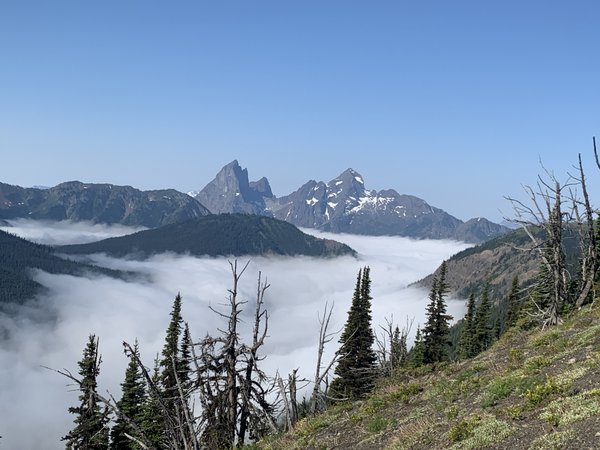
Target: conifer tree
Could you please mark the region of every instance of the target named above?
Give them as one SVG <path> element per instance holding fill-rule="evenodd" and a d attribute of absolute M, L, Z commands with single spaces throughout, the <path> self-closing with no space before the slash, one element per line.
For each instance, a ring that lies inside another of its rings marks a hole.
<path fill-rule="evenodd" d="M 165 343 L 162 352 L 162 358 L 160 362 L 161 372 L 161 383 L 166 405 L 172 410 L 172 415 L 174 415 L 174 399 L 178 397 L 177 378 L 176 372 L 179 370 L 180 362 L 179 352 L 180 348 L 180 339 L 183 320 L 181 314 L 181 308 L 182 298 L 178 292 L 173 304 L 171 314 L 171 319 L 166 334 Z"/>
<path fill-rule="evenodd" d="M 338 352 L 340 359 L 335 371 L 337 378 L 332 382 L 331 389 L 335 396 L 346 398 L 360 398 L 373 389 L 374 384 L 376 355 L 372 347 L 374 342 L 374 336 L 371 326 L 370 270 L 368 266 L 359 271 L 351 307 L 348 314 L 348 318 L 339 341 L 342 345 Z"/>
<path fill-rule="evenodd" d="M 444 361 L 448 359 L 448 352 L 450 344 L 449 331 L 449 323 L 452 318 L 447 312 L 447 308 L 444 298 L 449 290 L 446 280 L 446 264 L 445 261 L 441 264 L 439 276 L 434 277 L 431 291 L 429 295 L 430 302 L 427 307 L 426 313 L 427 321 L 423 329 L 424 353 L 424 361 L 426 364 Z"/>
<path fill-rule="evenodd" d="M 422 366 L 425 362 L 424 355 L 425 351 L 423 337 L 420 327 L 418 325 L 416 333 L 414 344 L 409 353 L 408 357 L 411 367 L 417 367 Z"/>
<path fill-rule="evenodd" d="M 498 340 L 500 337 L 502 333 L 502 311 L 497 311 L 498 314 L 497 314 L 495 319 L 493 328 L 492 333 L 493 340 Z"/>
<path fill-rule="evenodd" d="M 165 421 L 161 407 L 154 391 L 149 388 L 147 392 L 146 400 L 142 409 L 141 424 L 141 428 L 148 441 L 152 443 L 156 448 L 160 448 L 164 447 L 165 437 Z M 155 386 L 159 386 L 160 382 L 160 362 L 158 354 L 155 359 L 155 363 L 152 378 L 152 382 Z"/>
<path fill-rule="evenodd" d="M 508 296 L 508 309 L 506 329 L 510 328 L 515 324 L 519 314 L 520 308 L 519 289 L 519 285 L 518 276 L 515 276 L 512 281 Z"/>
<path fill-rule="evenodd" d="M 546 264 L 542 263 L 535 278 L 535 280 L 532 297 L 534 304 L 531 312 L 546 308 L 550 305 L 553 289 L 551 275 Z"/>
<path fill-rule="evenodd" d="M 489 286 L 486 285 L 482 293 L 480 303 L 475 316 L 475 350 L 477 354 L 487 349 L 491 345 L 493 337 L 493 332 L 491 322 L 491 306 L 489 296 Z"/>
<path fill-rule="evenodd" d="M 146 400 L 146 384 L 144 380 L 142 372 L 134 355 L 130 355 L 130 361 L 126 369 L 124 382 L 121 384 L 122 390 L 122 397 L 117 403 L 118 410 L 122 414 L 117 417 L 114 425 L 111 431 L 111 443 L 110 448 L 113 450 L 132 450 L 140 448 L 135 441 L 127 437 L 126 434 L 135 437 L 137 433 L 125 418 L 135 422 L 136 424 L 141 425 L 143 417 L 144 407 Z M 134 347 L 134 354 L 139 357 L 138 344 L 136 339 Z"/>
<path fill-rule="evenodd" d="M 516 319 L 523 318 L 529 319 L 523 325 L 524 327 L 537 326 L 543 319 L 543 312 L 548 309 L 552 301 L 553 283 L 551 275 L 546 264 L 542 262 L 534 279 L 533 287 L 530 294 L 523 302 L 520 308 Z"/>
<path fill-rule="evenodd" d="M 109 445 L 108 432 L 108 414 L 100 408 L 97 398 L 97 380 L 100 370 L 101 357 L 98 352 L 98 340 L 94 335 L 90 335 L 81 360 L 78 363 L 79 369 L 78 373 L 81 377 L 79 388 L 81 392 L 79 398 L 80 404 L 76 407 L 70 407 L 69 412 L 77 416 L 74 420 L 75 426 L 62 440 L 66 441 L 66 449 L 107 450 Z"/>
<path fill-rule="evenodd" d="M 190 380 L 190 374 L 191 370 L 190 366 L 192 357 L 191 350 L 192 344 L 188 326 L 183 328 L 183 334 L 181 342 L 181 347 L 179 360 L 178 375 L 181 384 L 185 391 L 189 388 Z"/>
<path fill-rule="evenodd" d="M 475 295 L 473 291 L 471 291 L 469 297 L 467 307 L 467 312 L 463 321 L 460 339 L 459 342 L 458 356 L 462 359 L 466 359 L 475 356 L 476 352 L 475 320 Z"/>
<path fill-rule="evenodd" d="M 407 348 L 407 336 L 404 330 L 401 332 L 398 326 L 396 326 L 393 335 L 390 346 L 390 361 L 392 369 L 394 369 L 405 365 L 407 358 L 408 351 Z"/>
<path fill-rule="evenodd" d="M 171 313 L 171 319 L 166 333 L 165 342 L 162 352 L 160 379 L 161 394 L 163 403 L 163 422 L 165 433 L 165 437 L 170 446 L 177 445 L 184 449 L 185 441 L 190 438 L 189 434 L 190 428 L 179 425 L 186 423 L 191 413 L 188 402 L 190 391 L 184 384 L 188 384 L 191 341 L 188 334 L 186 343 L 182 339 L 183 321 L 181 312 L 182 298 L 179 292 L 174 301 Z M 186 362 L 182 360 L 181 350 L 186 352 Z M 180 378 L 183 373 L 184 381 Z"/>

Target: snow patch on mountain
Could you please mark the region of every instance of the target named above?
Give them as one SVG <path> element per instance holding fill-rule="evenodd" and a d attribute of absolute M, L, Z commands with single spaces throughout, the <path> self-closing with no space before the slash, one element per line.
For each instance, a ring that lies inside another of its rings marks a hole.
<path fill-rule="evenodd" d="M 358 205 L 349 210 L 347 213 L 348 214 L 358 213 L 365 209 L 375 210 L 380 209 L 386 210 L 388 204 L 395 201 L 395 198 L 391 197 L 382 197 L 375 195 L 370 195 L 363 197 L 359 198 Z"/>

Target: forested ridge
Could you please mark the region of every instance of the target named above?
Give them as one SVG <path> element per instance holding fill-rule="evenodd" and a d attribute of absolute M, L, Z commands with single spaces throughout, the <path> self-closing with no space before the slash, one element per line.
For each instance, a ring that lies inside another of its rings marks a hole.
<path fill-rule="evenodd" d="M 154 229 L 142 231 L 132 234 L 91 243 L 57 247 L 61 252 L 75 254 L 105 253 L 115 257 L 130 255 L 145 257 L 166 252 L 185 253 L 197 256 L 286 255 L 324 256 L 355 255 L 355 251 L 346 245 L 332 240 L 320 239 L 302 232 L 292 224 L 268 217 L 248 214 L 221 214 L 206 216 Z"/>
<path fill-rule="evenodd" d="M 32 269 L 38 269 L 53 274 L 63 274 L 80 275 L 86 272 L 100 273 L 111 276 L 122 276 L 120 272 L 71 261 L 57 256 L 53 248 L 28 241 L 4 231 L 0 230 L 0 304 L 7 302 L 20 303 L 32 297 L 43 287 L 32 278 Z"/>

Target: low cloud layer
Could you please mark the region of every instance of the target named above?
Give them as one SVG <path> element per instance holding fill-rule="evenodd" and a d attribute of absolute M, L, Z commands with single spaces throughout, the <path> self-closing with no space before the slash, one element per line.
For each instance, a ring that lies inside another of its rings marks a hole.
<path fill-rule="evenodd" d="M 103 360 L 99 382 L 101 391 L 109 390 L 118 397 L 127 361 L 122 351 L 122 341 L 139 340 L 143 360 L 150 366 L 156 353 L 161 351 L 173 299 L 179 291 L 183 297 L 183 315 L 196 339 L 216 331 L 220 320 L 207 306 L 219 307 L 226 299 L 231 280 L 228 260 L 224 258 L 198 258 L 170 254 L 156 256 L 146 261 L 120 260 L 100 255 L 92 256 L 97 263 L 111 268 L 132 270 L 147 275 L 136 280 L 117 280 L 98 276 L 78 277 L 37 273 L 36 279 L 48 288 L 48 294 L 16 314 L 0 316 L 0 329 L 11 337 L 0 344 L 0 404 L 11 406 L 0 408 L 0 442 L 10 449 L 49 449 L 62 448 L 60 440 L 72 426 L 73 417 L 67 413 L 68 406 L 77 404 L 77 393 L 67 386 L 67 380 L 41 367 L 66 368 L 75 372 L 89 332 L 99 335 Z M 262 367 L 273 376 L 277 370 L 284 374 L 299 366 L 299 375 L 310 378 L 314 370 L 318 330 L 318 313 L 322 313 L 325 303 L 335 303 L 331 330 L 340 329 L 345 322 L 358 270 L 365 265 L 371 266 L 374 325 L 384 324 L 384 317 L 392 317 L 401 324 L 414 316 L 415 323 L 423 323 L 427 292 L 406 285 L 432 272 L 444 259 L 465 248 L 465 244 L 449 241 L 417 241 L 396 237 L 372 237 L 317 234 L 344 242 L 358 250 L 359 259 L 347 257 L 333 259 L 253 257 L 241 283 L 241 297 L 250 301 L 243 315 L 243 326 L 247 332 L 251 326 L 252 304 L 256 290 L 256 276 L 260 270 L 271 286 L 266 295 L 266 305 L 270 313 L 269 338 L 264 350 L 268 356 Z M 123 229 L 97 229 L 77 224 L 73 230 L 61 223 L 62 240 L 69 236 L 105 236 L 111 232 L 120 233 Z M 26 223 L 11 231 L 30 236 L 47 236 L 56 240 L 56 227 L 46 228 L 47 224 Z M 464 300 L 449 300 L 449 313 L 460 318 L 464 311 Z M 328 350 L 329 357 L 336 351 L 338 343 L 332 342 Z"/>
<path fill-rule="evenodd" d="M 17 235 L 37 243 L 53 245 L 82 244 L 112 237 L 120 236 L 147 229 L 143 227 L 129 227 L 118 224 L 106 225 L 108 224 L 94 224 L 90 222 L 54 221 L 35 221 L 24 219 L 6 220 L 11 225 L 8 227 L 0 227 L 0 229 Z"/>

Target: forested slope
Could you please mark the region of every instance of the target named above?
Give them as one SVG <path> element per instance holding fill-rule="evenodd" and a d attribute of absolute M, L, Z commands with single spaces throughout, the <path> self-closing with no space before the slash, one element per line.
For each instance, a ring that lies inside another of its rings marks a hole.
<path fill-rule="evenodd" d="M 263 216 L 240 214 L 222 214 L 207 216 L 150 230 L 143 231 L 122 237 L 112 238 L 92 243 L 58 247 L 59 251 L 72 254 L 82 254 L 103 253 L 118 257 L 129 255 L 144 257 L 166 252 L 187 253 L 197 256 L 286 255 L 300 255 L 321 257 L 325 256 L 352 255 L 356 252 L 348 246 L 332 240 L 321 239 L 305 234 L 289 223 Z"/>
<path fill-rule="evenodd" d="M 114 275 L 119 275 L 119 272 L 113 271 L 71 261 L 56 256 L 52 248 L 31 242 L 0 230 L 0 304 L 7 302 L 13 302 L 20 303 L 35 295 L 41 287 L 32 277 L 32 269 L 39 269 L 52 274 L 80 274 L 85 271 Z"/>

